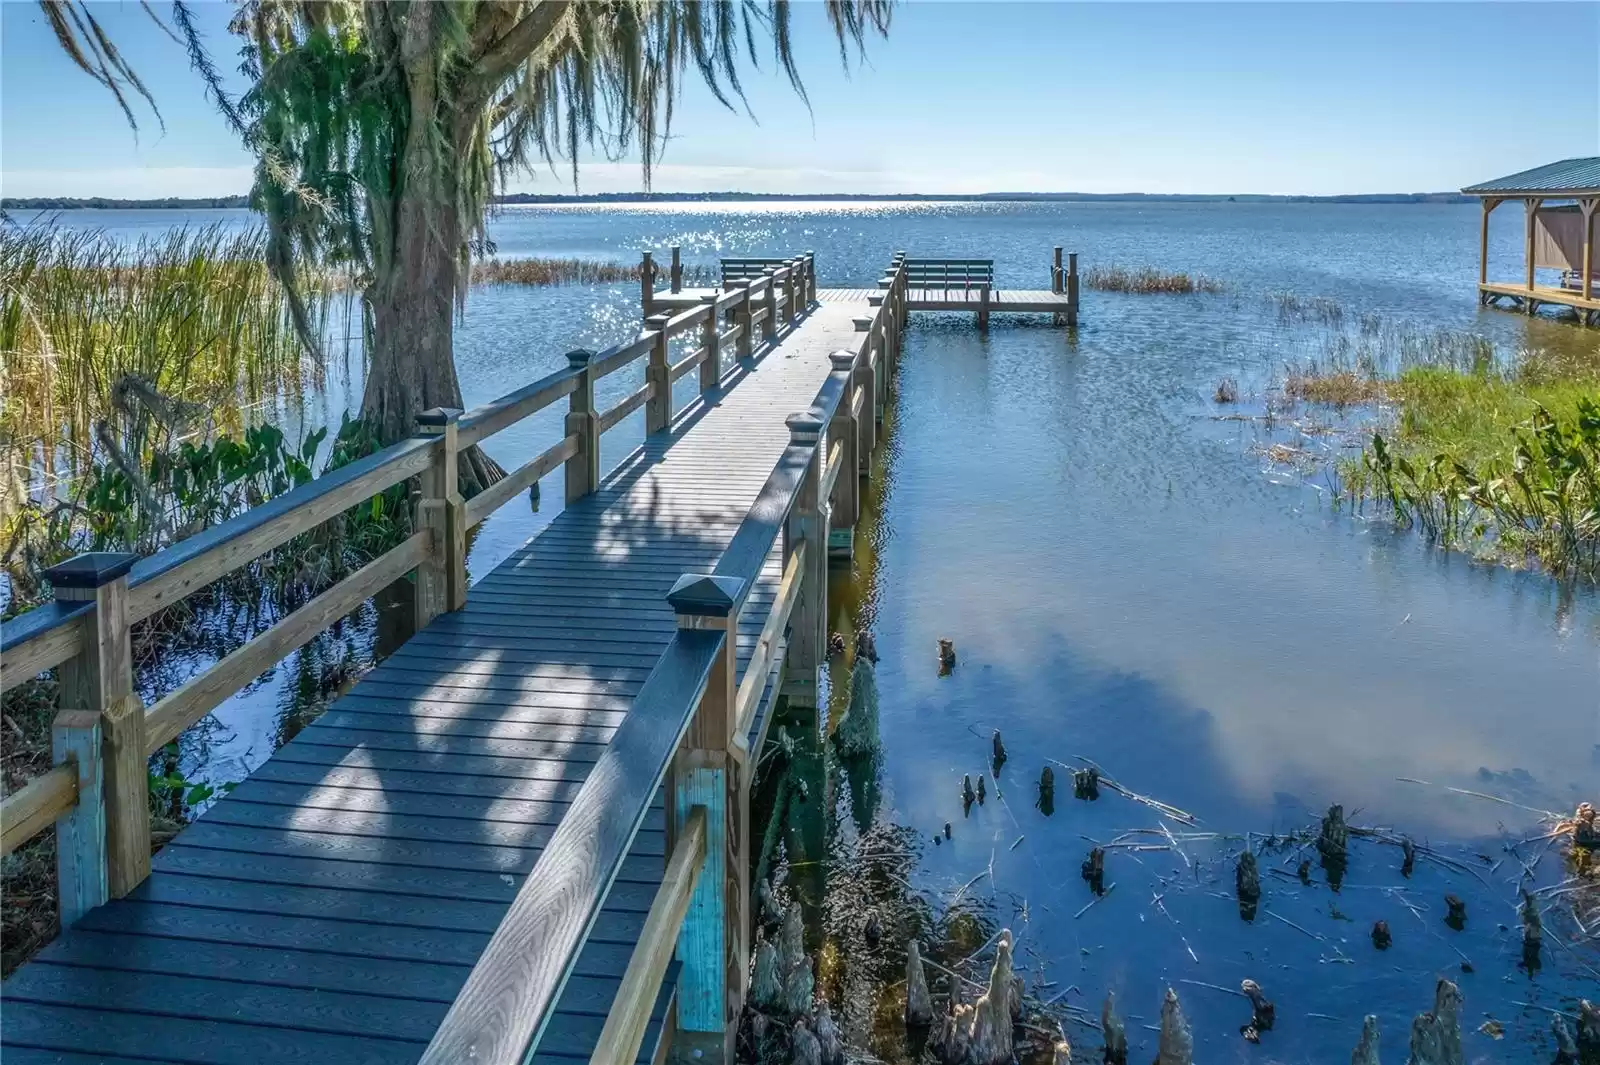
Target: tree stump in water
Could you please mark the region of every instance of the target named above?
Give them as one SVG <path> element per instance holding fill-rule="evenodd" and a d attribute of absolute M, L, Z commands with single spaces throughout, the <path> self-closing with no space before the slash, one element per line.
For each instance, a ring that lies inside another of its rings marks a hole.
<path fill-rule="evenodd" d="M 1466 906 L 1464 901 L 1454 894 L 1447 894 L 1444 901 L 1447 907 L 1447 914 L 1444 922 L 1455 931 L 1462 931 L 1466 921 Z"/>
<path fill-rule="evenodd" d="M 832 1018 L 828 1004 L 825 1000 L 818 1003 L 816 1013 L 812 1027 L 820 1049 L 821 1065 L 844 1065 L 845 1057 L 845 1050 L 839 1030 Z"/>
<path fill-rule="evenodd" d="M 1578 1003 L 1579 1019 L 1575 1041 L 1580 1063 L 1584 1065 L 1600 1062 L 1600 1009 L 1585 998 Z"/>
<path fill-rule="evenodd" d="M 986 992 L 979 998 L 974 1009 L 968 1059 L 971 1065 L 1010 1065 L 1014 1055 L 1012 1000 L 1014 989 L 1014 975 L 1012 967 L 1012 938 L 1009 930 L 1002 930 L 997 941 L 996 956 Z"/>
<path fill-rule="evenodd" d="M 1409 1065 L 1465 1065 L 1459 1017 L 1462 997 L 1457 987 L 1448 980 L 1440 979 L 1436 987 L 1434 1010 L 1416 1015 L 1411 1028 Z"/>
<path fill-rule="evenodd" d="M 997 780 L 1007 759 L 1007 753 L 999 730 L 994 730 L 992 738 L 992 771 Z"/>
<path fill-rule="evenodd" d="M 1039 783 L 1039 793 L 1037 806 L 1043 814 L 1048 817 L 1054 814 L 1054 774 L 1052 768 L 1047 765 L 1042 770 Z"/>
<path fill-rule="evenodd" d="M 1387 950 L 1392 942 L 1391 933 L 1386 921 L 1378 920 L 1373 925 L 1371 936 L 1374 947 L 1379 950 Z"/>
<path fill-rule="evenodd" d="M 879 747 L 879 697 L 875 677 L 875 668 L 869 660 L 857 659 L 851 674 L 850 702 L 834 733 L 834 742 L 841 756 L 848 758 L 859 758 L 871 755 Z"/>
<path fill-rule="evenodd" d="M 1104 849 L 1096 847 L 1091 850 L 1087 859 L 1082 863 L 1081 870 L 1082 878 L 1088 883 L 1095 895 L 1104 895 Z"/>
<path fill-rule="evenodd" d="M 817 1038 L 811 1031 L 803 1020 L 797 1020 L 793 1027 L 791 1044 L 793 1065 L 823 1065 L 821 1046 Z"/>
<path fill-rule="evenodd" d="M 1161 1010 L 1156 1065 L 1193 1065 L 1193 1037 L 1188 1022 L 1184 1016 L 1175 990 L 1169 987 L 1166 991 Z"/>
<path fill-rule="evenodd" d="M 1104 1047 L 1104 1065 L 1127 1065 L 1128 1049 L 1124 1022 L 1116 1010 L 1114 993 L 1108 992 L 1101 1011 L 1101 1028 Z"/>
<path fill-rule="evenodd" d="M 875 640 L 872 633 L 867 630 L 857 630 L 855 645 L 855 653 L 858 660 L 864 660 L 876 664 L 880 661 L 875 645 Z"/>
<path fill-rule="evenodd" d="M 1531 972 L 1540 968 L 1540 953 L 1542 942 L 1542 917 L 1533 896 L 1524 888 L 1522 892 L 1522 902 L 1519 912 L 1523 930 L 1522 957 L 1522 965 Z"/>
<path fill-rule="evenodd" d="M 914 938 L 907 945 L 907 980 L 906 1023 L 909 1029 L 927 1029 L 933 1021 L 933 1006 L 917 942 Z"/>
<path fill-rule="evenodd" d="M 1322 821 L 1317 845 L 1323 869 L 1327 872 L 1330 886 L 1337 891 L 1347 866 L 1348 827 L 1345 822 L 1342 805 L 1333 804 Z"/>
<path fill-rule="evenodd" d="M 1259 1042 L 1259 1034 L 1272 1029 L 1275 1022 L 1275 1005 L 1266 997 L 1258 982 L 1245 978 L 1241 983 L 1241 992 L 1252 1004 L 1252 1017 L 1249 1023 L 1241 1028 L 1241 1032 L 1247 1040 L 1253 1043 Z"/>
<path fill-rule="evenodd" d="M 1351 1065 L 1380 1065 L 1378 1052 L 1379 1040 L 1378 1022 L 1376 1015 L 1366 1015 L 1363 1021 L 1361 1037 L 1352 1055 Z"/>
<path fill-rule="evenodd" d="M 811 961 L 804 951 L 803 930 L 799 904 L 791 904 L 786 913 L 778 945 L 777 956 L 778 969 L 783 989 L 781 999 L 780 1012 L 791 1017 L 802 1017 L 810 1012 L 814 991 L 814 978 Z"/>
<path fill-rule="evenodd" d="M 757 946 L 751 982 L 751 1001 L 758 1010 L 768 1013 L 775 1013 L 783 1008 L 783 985 L 779 970 L 778 951 L 770 940 L 762 938 Z"/>
<path fill-rule="evenodd" d="M 968 813 L 972 804 L 976 801 L 976 796 L 971 783 L 970 775 L 964 775 L 962 781 L 962 799 L 964 815 Z"/>
<path fill-rule="evenodd" d="M 937 1058 L 945 1065 L 963 1065 L 967 1062 L 973 1013 L 973 1007 L 960 1001 L 960 983 L 953 984 L 946 1012 L 932 1036 L 931 1044 Z"/>
<path fill-rule="evenodd" d="M 1236 890 L 1239 912 L 1242 919 L 1248 922 L 1254 920 L 1261 897 L 1261 887 L 1256 857 L 1251 850 L 1245 849 L 1239 856 L 1236 868 Z"/>
<path fill-rule="evenodd" d="M 1100 773 L 1097 768 L 1091 767 L 1073 772 L 1074 795 L 1078 800 L 1094 801 L 1099 798 L 1099 789 Z"/>
<path fill-rule="evenodd" d="M 1415 866 L 1416 850 L 1414 842 L 1408 837 L 1404 837 L 1401 844 L 1403 858 L 1401 870 L 1402 876 L 1408 878 L 1412 875 Z"/>

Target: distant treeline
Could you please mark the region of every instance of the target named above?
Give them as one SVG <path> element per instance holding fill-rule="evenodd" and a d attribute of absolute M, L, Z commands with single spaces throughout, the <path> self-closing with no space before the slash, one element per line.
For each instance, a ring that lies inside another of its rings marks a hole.
<path fill-rule="evenodd" d="M 495 198 L 499 205 L 531 205 L 577 203 L 811 201 L 962 202 L 1129 202 L 1351 203 L 1366 204 L 1403 203 L 1472 203 L 1474 198 L 1451 192 L 1419 193 L 1383 193 L 1318 196 L 1246 194 L 1233 195 L 1047 192 L 999 192 L 979 194 L 857 194 L 831 193 L 793 194 L 741 192 L 664 193 L 637 193 L 567 194 L 512 194 Z M 223 209 L 248 207 L 247 196 L 226 197 L 141 199 L 41 197 L 0 199 L 0 209 L 23 211 L 102 209 Z"/>

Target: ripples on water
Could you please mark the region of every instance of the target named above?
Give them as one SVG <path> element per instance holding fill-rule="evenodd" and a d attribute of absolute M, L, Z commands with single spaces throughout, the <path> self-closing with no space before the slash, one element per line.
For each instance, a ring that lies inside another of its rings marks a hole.
<path fill-rule="evenodd" d="M 1533 978 L 1518 970 L 1513 865 L 1502 846 L 1537 832 L 1533 813 L 1445 791 L 1447 786 L 1494 793 L 1538 809 L 1565 810 L 1600 791 L 1600 616 L 1592 590 L 1561 590 L 1542 576 L 1477 564 L 1330 507 L 1326 474 L 1296 475 L 1268 465 L 1257 446 L 1278 439 L 1255 422 L 1219 421 L 1210 395 L 1224 375 L 1258 398 L 1288 363 L 1327 356 L 1331 335 L 1356 333 L 1363 314 L 1411 331 L 1467 330 L 1490 339 L 1501 353 L 1556 344 L 1587 358 L 1596 334 L 1476 308 L 1476 205 L 1000 204 L 828 204 L 510 208 L 490 225 L 501 256 L 589 256 L 624 261 L 680 243 L 687 262 L 713 264 L 717 256 L 815 249 L 823 285 L 870 286 L 891 254 L 994 256 L 1002 286 L 1046 288 L 1051 247 L 1080 251 L 1083 261 L 1201 272 L 1229 284 L 1226 296 L 1152 297 L 1084 293 L 1084 325 L 1074 335 L 1033 320 L 996 318 L 986 337 L 956 316 L 915 318 L 908 338 L 880 521 L 870 532 L 873 565 L 843 592 L 850 618 L 870 623 L 877 636 L 884 756 L 867 817 L 927 839 L 948 819 L 957 825 L 951 844 L 923 850 L 914 885 L 937 899 L 990 867 L 1000 916 L 1019 931 L 1023 953 L 1078 1004 L 1119 988 L 1138 1055 L 1153 1053 L 1155 1007 L 1164 981 L 1259 979 L 1278 1003 L 1279 1024 L 1261 1049 L 1281 1060 L 1343 1060 L 1367 1011 L 1381 1014 L 1385 1057 L 1399 1061 L 1409 1017 L 1429 1003 L 1433 973 L 1461 979 L 1471 1027 L 1490 1015 L 1509 1026 L 1506 1043 L 1469 1033 L 1469 1056 L 1547 1060 L 1546 1013 L 1600 987 L 1600 949 L 1545 947 L 1546 968 Z M 1210 832 L 1291 832 L 1340 801 L 1357 824 L 1390 825 L 1460 855 L 1486 854 L 1471 878 L 1427 866 L 1403 883 L 1393 850 L 1360 843 L 1342 893 L 1265 872 L 1287 858 L 1263 858 L 1266 905 L 1288 919 L 1241 923 L 1231 901 L 1231 846 L 1110 856 L 1111 897 L 1075 919 L 1089 897 L 1076 872 L 1089 842 L 1155 822 L 1151 812 L 1113 796 L 1086 805 L 1063 787 L 1048 820 L 1031 803 L 1044 758 L 1091 757 L 1128 786 L 1194 812 Z M 636 327 L 634 287 L 474 290 L 459 335 L 458 362 L 469 406 L 561 366 L 570 347 L 604 347 Z M 270 753 L 278 718 L 297 698 L 281 677 L 225 705 L 205 749 L 235 777 Z M 1243 1000 L 1179 982 L 1203 1061 L 1245 1055 Z M 551 517 L 561 492 L 548 484 L 540 515 L 512 505 L 490 520 L 475 543 L 470 569 L 481 576 Z M 982 769 L 991 728 L 1001 728 L 1012 753 L 1005 798 L 960 817 L 959 778 Z M 488 449 L 509 466 L 556 439 L 560 414 L 550 411 L 493 439 Z M 1285 290 L 1339 301 L 1343 325 L 1285 322 L 1268 294 Z M 1502 211 L 1493 230 L 1491 276 L 1517 276 L 1521 226 Z M 1467 932 L 1443 930 L 1441 897 L 1449 889 L 1470 900 Z M 954 638 L 961 662 L 952 678 L 935 676 L 935 638 Z M 842 806 L 826 829 L 835 848 L 853 847 L 858 825 Z M 605 442 L 608 465 L 638 442 L 638 415 Z M 1366 937 L 1379 916 L 1394 928 L 1396 948 L 1379 956 Z M 605 382 L 605 403 L 641 383 L 637 366 Z M 330 418 L 360 398 L 354 386 L 329 397 Z M 846 1012 L 859 1036 L 872 1014 L 864 1004 Z M 1539 867 L 1540 884 L 1560 877 L 1551 855 Z M 106 214 L 101 224 L 169 224 Z M 1386 889 L 1405 883 L 1415 914 Z M 1572 932 L 1552 911 L 1546 937 Z"/>

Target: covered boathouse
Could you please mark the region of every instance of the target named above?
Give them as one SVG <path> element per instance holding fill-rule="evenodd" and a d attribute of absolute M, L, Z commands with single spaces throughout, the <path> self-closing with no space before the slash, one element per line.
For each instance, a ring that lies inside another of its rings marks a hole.
<path fill-rule="evenodd" d="M 1479 302 L 1487 306 L 1504 300 L 1531 315 L 1546 304 L 1571 308 L 1585 325 L 1600 325 L 1600 276 L 1596 272 L 1596 217 L 1600 212 L 1600 156 L 1566 159 L 1461 189 L 1464 194 L 1481 198 Z M 1521 200 L 1525 209 L 1525 276 L 1515 281 L 1489 281 L 1487 263 L 1489 214 L 1508 200 Z M 1541 268 L 1561 271 L 1555 285 L 1536 283 L 1536 271 Z"/>

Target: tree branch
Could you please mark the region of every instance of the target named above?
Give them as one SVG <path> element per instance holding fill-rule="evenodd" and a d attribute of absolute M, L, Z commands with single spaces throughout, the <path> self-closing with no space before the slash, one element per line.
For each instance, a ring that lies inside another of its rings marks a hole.
<path fill-rule="evenodd" d="M 536 7 L 508 30 L 505 34 L 489 44 L 481 57 L 474 61 L 470 84 L 473 96 L 483 100 L 554 31 L 570 6 L 570 0 L 540 0 Z"/>

